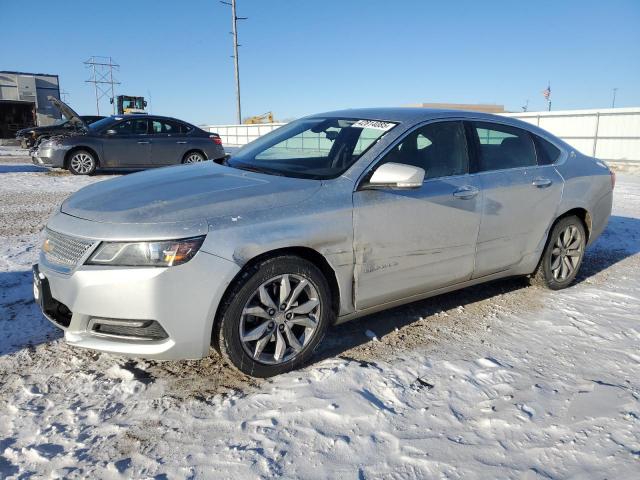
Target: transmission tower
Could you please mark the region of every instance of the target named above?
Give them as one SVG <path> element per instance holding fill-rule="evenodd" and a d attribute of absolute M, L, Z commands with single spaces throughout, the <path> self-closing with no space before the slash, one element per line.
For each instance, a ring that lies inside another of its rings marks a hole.
<path fill-rule="evenodd" d="M 99 56 L 93 56 L 83 63 L 90 69 L 91 76 L 89 80 L 86 80 L 87 83 L 93 83 L 95 92 L 97 114 L 100 115 L 100 100 L 105 97 L 112 99 L 115 97 L 114 86 L 121 83 L 115 79 L 113 75 L 114 70 L 118 71 L 121 65 L 114 63 L 111 57 Z M 113 114 L 117 113 L 115 110 L 116 106 L 113 101 Z"/>
<path fill-rule="evenodd" d="M 221 3 L 226 5 L 231 6 L 232 20 L 232 32 L 230 32 L 233 36 L 233 50 L 234 66 L 236 89 L 236 103 L 237 123 L 242 124 L 241 113 L 240 87 L 239 66 L 238 47 L 242 45 L 238 44 L 237 20 L 246 20 L 248 17 L 238 17 L 236 13 L 236 0 L 231 0 L 231 2 L 221 0 Z"/>

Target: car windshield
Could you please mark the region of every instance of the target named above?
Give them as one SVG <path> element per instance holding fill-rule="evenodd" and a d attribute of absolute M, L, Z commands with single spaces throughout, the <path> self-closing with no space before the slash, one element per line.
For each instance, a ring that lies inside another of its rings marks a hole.
<path fill-rule="evenodd" d="M 62 118 L 56 120 L 52 125 L 55 126 L 60 126 L 66 124 L 68 121 L 68 119 L 63 116 Z"/>
<path fill-rule="evenodd" d="M 342 118 L 307 118 L 295 121 L 275 130 L 238 150 L 228 161 L 228 166 L 270 174 L 302 178 L 321 179 L 335 178 L 343 173 L 388 131 L 397 124 L 384 121 Z"/>
<path fill-rule="evenodd" d="M 115 120 L 111 117 L 107 117 L 102 119 L 101 119 L 94 122 L 88 125 L 89 130 L 96 132 L 100 131 L 111 124 L 113 124 Z"/>

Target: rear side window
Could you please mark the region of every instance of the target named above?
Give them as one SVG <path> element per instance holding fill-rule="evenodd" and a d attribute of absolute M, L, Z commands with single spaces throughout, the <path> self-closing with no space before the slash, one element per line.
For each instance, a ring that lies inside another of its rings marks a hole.
<path fill-rule="evenodd" d="M 471 122 L 477 134 L 480 148 L 479 157 L 479 171 L 488 171 L 533 166 L 537 165 L 536 156 L 536 150 L 531 135 L 527 131 L 514 127 L 486 122 Z"/>
<path fill-rule="evenodd" d="M 179 132 L 185 134 L 186 134 L 192 131 L 193 129 L 193 127 L 187 124 L 181 123 L 179 123 Z"/>
<path fill-rule="evenodd" d="M 184 132 L 184 130 L 181 131 L 182 125 L 181 123 L 168 120 L 163 120 L 155 119 L 151 121 L 152 125 L 152 133 L 157 134 L 164 134 L 175 135 Z"/>
<path fill-rule="evenodd" d="M 558 161 L 562 151 L 555 146 L 542 138 L 537 136 L 533 136 L 536 145 L 537 157 L 539 165 L 549 165 L 553 164 Z"/>

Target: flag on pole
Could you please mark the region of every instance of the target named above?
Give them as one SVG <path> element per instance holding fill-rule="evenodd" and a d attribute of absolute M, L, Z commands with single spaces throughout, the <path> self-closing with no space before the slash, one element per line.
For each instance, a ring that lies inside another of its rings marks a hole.
<path fill-rule="evenodd" d="M 545 100 L 549 101 L 551 94 L 550 82 L 548 86 L 542 93 L 544 97 L 545 99 Z"/>

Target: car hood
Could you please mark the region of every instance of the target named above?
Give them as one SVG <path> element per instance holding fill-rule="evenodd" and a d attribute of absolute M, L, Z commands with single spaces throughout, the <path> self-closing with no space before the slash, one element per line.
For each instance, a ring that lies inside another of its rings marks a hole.
<path fill-rule="evenodd" d="M 24 135 L 28 134 L 32 132 L 37 133 L 60 131 L 65 131 L 65 128 L 62 123 L 61 125 L 54 125 L 37 127 L 35 126 L 19 130 L 15 133 L 18 135 Z"/>
<path fill-rule="evenodd" d="M 303 202 L 321 187 L 320 181 L 274 176 L 247 172 L 209 162 L 199 164 L 178 166 L 137 173 L 93 184 L 82 189 L 67 199 L 61 206 L 61 212 L 83 219 L 98 222 L 124 224 L 128 223 L 143 224 L 190 222 L 228 216 L 236 216 L 248 213 Z"/>
<path fill-rule="evenodd" d="M 86 124 L 78 114 L 72 109 L 68 105 L 57 98 L 52 96 L 48 96 L 47 98 L 55 107 L 59 109 L 64 116 L 73 124 L 77 126 L 87 128 Z"/>

